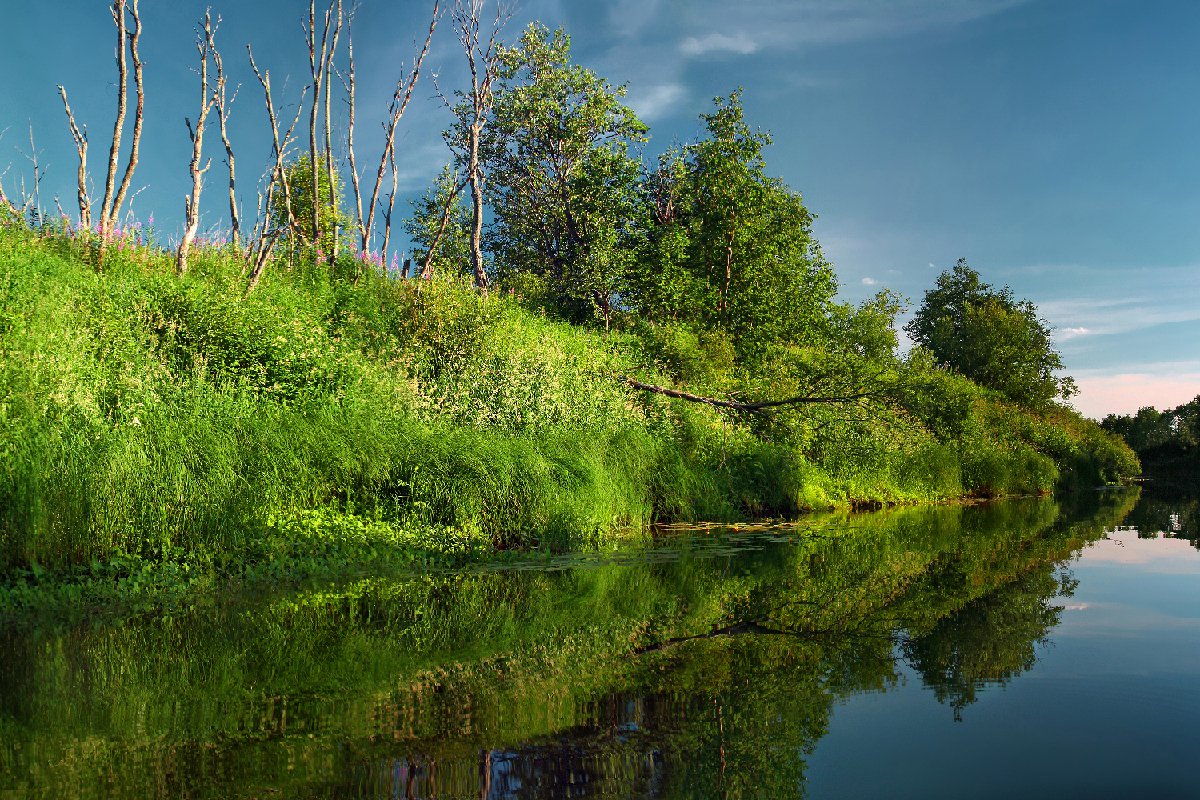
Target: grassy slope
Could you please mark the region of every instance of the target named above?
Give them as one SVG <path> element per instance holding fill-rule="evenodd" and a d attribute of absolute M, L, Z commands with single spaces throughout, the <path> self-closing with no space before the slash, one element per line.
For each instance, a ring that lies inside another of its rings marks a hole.
<path fill-rule="evenodd" d="M 634 334 L 605 335 L 545 319 L 504 295 L 481 296 L 452 282 L 397 282 L 370 275 L 340 282 L 300 270 L 269 272 L 258 292 L 242 300 L 240 266 L 228 253 L 203 252 L 187 279 L 174 278 L 168 258 L 147 248 L 111 248 L 97 270 L 97 253 L 68 238 L 39 239 L 23 229 L 0 227 L 0 572 L 28 578 L 43 569 L 81 571 L 105 583 L 152 562 L 211 573 L 290 564 L 311 572 L 331 563 L 413 558 L 413 553 L 460 554 L 539 545 L 562 549 L 592 545 L 654 519 L 725 518 L 856 503 L 929 501 L 964 495 L 1047 491 L 1066 477 L 1092 482 L 1137 465 L 1113 439 L 1066 409 L 1045 418 L 1006 406 L 955 376 L 940 375 L 941 397 L 953 397 L 958 410 L 887 407 L 868 417 L 842 418 L 817 408 L 796 424 L 808 432 L 773 440 L 708 408 L 631 392 L 613 377 L 626 371 L 655 377 L 657 353 Z"/>

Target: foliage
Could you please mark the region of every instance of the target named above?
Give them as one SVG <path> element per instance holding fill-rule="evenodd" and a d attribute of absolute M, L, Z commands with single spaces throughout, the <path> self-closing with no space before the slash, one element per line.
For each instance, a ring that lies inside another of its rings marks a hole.
<path fill-rule="evenodd" d="M 904 329 L 915 343 L 928 349 L 936 360 L 985 387 L 996 390 L 1013 402 L 1030 407 L 1043 408 L 1060 396 L 1065 400 L 1075 393 L 1074 383 L 1069 377 L 1059 378 L 1055 374 L 1063 365 L 1059 354 L 1052 345 L 1051 332 L 1046 322 L 1038 318 L 1036 306 L 1028 300 L 1015 300 L 1009 288 L 996 289 L 982 280 L 979 274 L 961 258 L 952 269 L 939 275 L 936 287 L 926 292 L 922 304 Z"/>
<path fill-rule="evenodd" d="M 1191 401 L 1161 412 L 1152 407 L 1143 407 L 1134 415 L 1109 415 L 1101 422 L 1104 429 L 1124 439 L 1146 465 L 1146 472 L 1157 484 L 1168 487 L 1194 486 L 1200 473 L 1200 395 Z"/>
<path fill-rule="evenodd" d="M 488 174 L 488 193 L 496 219 L 487 238 L 502 277 L 528 272 L 542 278 L 566 318 L 579 322 L 599 317 L 608 326 L 627 271 L 634 265 L 639 228 L 637 223 L 639 163 L 630 148 L 646 140 L 646 128 L 623 102 L 625 87 L 614 87 L 591 71 L 570 61 L 570 39 L 561 29 L 552 33 L 535 23 L 526 30 L 518 46 L 503 51 L 504 69 L 495 95 L 495 122 L 489 129 L 484 155 Z"/>
<path fill-rule="evenodd" d="M 418 199 L 412 202 L 413 214 L 404 224 L 413 244 L 412 262 L 418 274 L 425 262 L 430 248 L 436 240 L 437 246 L 431 266 L 433 273 L 444 275 L 472 274 L 470 247 L 470 210 L 462 203 L 458 175 L 450 164 L 442 169 L 433 186 Z M 448 209 L 444 230 L 442 224 L 443 214 Z"/>
<path fill-rule="evenodd" d="M 798 195 L 776 178 L 767 177 L 762 153 L 771 140 L 768 134 L 752 130 L 745 121 L 739 91 L 717 100 L 714 112 L 702 116 L 708 137 L 663 156 L 656 171 L 646 179 L 648 213 L 652 220 L 641 268 L 630 274 L 628 300 L 644 317 L 659 322 L 674 320 L 727 331 L 745 355 L 775 343 L 813 344 L 828 339 L 827 315 L 837 287 L 835 278 L 811 231 L 813 217 Z"/>
<path fill-rule="evenodd" d="M 317 184 L 319 207 L 319 229 L 314 237 L 312 217 L 312 194 L 313 186 L 311 165 L 307 158 L 299 158 L 284 167 L 288 185 L 292 213 L 303 244 L 314 243 L 322 253 L 329 254 L 333 253 L 335 241 L 339 241 L 352 224 L 341 205 L 342 189 L 340 177 L 335 167 L 331 188 L 328 173 L 323 164 L 318 164 L 318 175 Z M 272 198 L 272 205 L 269 211 L 272 225 L 276 227 L 289 228 L 288 211 L 283 191 L 278 191 Z"/>

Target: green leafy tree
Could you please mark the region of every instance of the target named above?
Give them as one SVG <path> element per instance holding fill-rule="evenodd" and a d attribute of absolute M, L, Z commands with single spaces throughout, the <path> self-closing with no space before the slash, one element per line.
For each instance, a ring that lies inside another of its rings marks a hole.
<path fill-rule="evenodd" d="M 312 170 L 308 160 L 301 158 L 285 166 L 292 208 L 291 215 L 294 220 L 293 235 L 298 232 L 303 244 L 315 243 L 319 250 L 329 255 L 334 252 L 333 245 L 342 232 L 351 229 L 352 222 L 347 214 L 341 209 L 341 181 L 336 169 L 329 173 L 323 164 L 317 169 L 318 183 L 318 197 L 322 207 L 320 215 L 320 230 L 314 235 L 312 217 Z M 282 192 L 274 194 L 269 212 L 273 226 L 289 227 L 289 215 Z M 330 173 L 333 179 L 332 188 L 330 184 Z"/>
<path fill-rule="evenodd" d="M 1052 345 L 1050 326 L 1038 316 L 1036 306 L 1028 300 L 1015 300 L 1009 287 L 998 289 L 984 282 L 978 272 L 969 267 L 965 259 L 960 259 L 953 268 L 938 277 L 936 287 L 926 292 L 922 305 L 904 329 L 915 343 L 929 350 L 938 362 L 1024 406 L 1043 407 L 1060 397 L 1067 399 L 1075 393 L 1075 384 L 1070 377 L 1057 377 L 1055 373 L 1063 367 L 1060 355 Z"/>
<path fill-rule="evenodd" d="M 471 246 L 471 211 L 462 201 L 459 179 L 451 164 L 443 168 L 434 185 L 417 200 L 412 201 L 413 215 L 405 222 L 405 228 L 414 244 L 413 261 L 427 273 L 473 274 Z M 434 248 L 433 258 L 429 260 L 430 247 Z"/>
<path fill-rule="evenodd" d="M 813 344 L 828 337 L 828 313 L 837 288 L 835 275 L 823 256 L 812 231 L 813 215 L 806 209 L 800 195 L 767 174 L 762 150 L 772 142 L 768 134 L 750 129 L 745 120 L 739 91 L 717 100 L 714 112 L 702 116 L 708 136 L 666 155 L 643 185 L 651 223 L 646 251 L 641 263 L 646 267 L 629 277 L 629 301 L 651 319 L 688 321 L 730 332 L 743 355 L 777 342 Z"/>
<path fill-rule="evenodd" d="M 503 66 L 495 97 L 494 118 L 485 147 L 489 197 L 495 217 L 488 239 L 500 277 L 523 273 L 540 278 L 566 318 L 580 321 L 598 316 L 608 324 L 618 300 L 624 276 L 634 263 L 640 227 L 638 223 L 640 162 L 630 153 L 635 145 L 645 141 L 647 128 L 622 101 L 626 88 L 613 86 L 590 70 L 571 62 L 568 35 L 533 24 L 524 33 L 517 47 L 503 50 Z"/>

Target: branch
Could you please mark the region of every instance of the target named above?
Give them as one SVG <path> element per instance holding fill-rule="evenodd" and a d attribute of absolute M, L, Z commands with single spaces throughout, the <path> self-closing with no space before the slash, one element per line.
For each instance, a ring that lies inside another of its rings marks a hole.
<path fill-rule="evenodd" d="M 104 194 L 101 209 L 101 222 L 102 236 L 106 241 L 115 216 L 114 198 L 117 190 L 116 179 L 121 141 L 127 108 L 127 71 L 126 51 L 127 33 L 125 12 L 127 0 L 115 0 L 110 10 L 117 28 L 117 40 L 116 57 L 118 69 L 118 104 L 112 139 L 110 146 L 109 161 Z"/>
<path fill-rule="evenodd" d="M 79 211 L 80 228 L 85 232 L 91 228 L 91 213 L 90 200 L 87 190 L 87 160 L 88 138 L 86 131 L 86 124 L 82 132 L 78 127 L 69 104 L 65 88 L 59 84 L 58 89 L 62 99 L 70 130 L 76 146 L 79 163 L 77 174 L 77 199 Z"/>
<path fill-rule="evenodd" d="M 893 395 L 897 387 L 876 390 L 857 392 L 834 396 L 807 395 L 783 399 L 746 403 L 701 396 L 661 386 L 644 383 L 627 376 L 618 376 L 619 381 L 633 388 L 691 402 L 747 413 L 761 413 L 769 409 L 783 406 L 809 404 L 838 404 L 885 398 Z"/>
<path fill-rule="evenodd" d="M 129 36 L 129 46 L 134 68 L 134 80 L 136 91 L 136 100 L 134 126 L 130 153 L 120 186 L 113 202 L 109 222 L 116 220 L 130 186 L 139 158 L 139 148 L 143 125 L 144 102 L 143 63 L 138 50 L 142 28 L 137 0 L 132 0 L 130 14 L 135 26 Z"/>

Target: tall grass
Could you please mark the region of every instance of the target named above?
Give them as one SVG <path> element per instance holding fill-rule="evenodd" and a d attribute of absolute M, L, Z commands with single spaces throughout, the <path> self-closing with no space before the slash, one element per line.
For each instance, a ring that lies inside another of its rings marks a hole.
<path fill-rule="evenodd" d="M 551 320 L 503 292 L 482 295 L 453 280 L 402 281 L 347 266 L 345 279 L 281 258 L 248 298 L 238 255 L 227 247 L 202 247 L 187 278 L 177 279 L 165 254 L 134 242 L 100 252 L 91 241 L 0 225 L 0 569 L 86 564 L 122 555 L 252 553 L 258 538 L 304 510 L 321 509 L 394 527 L 424 526 L 490 548 L 586 546 L 653 520 L 787 514 L 825 506 L 936 500 L 971 492 L 990 494 L 1049 490 L 1065 472 L 1081 480 L 1108 479 L 1130 468 L 1112 439 L 1065 410 L 1050 419 L 1010 409 L 964 381 L 947 377 L 962 402 L 884 405 L 851 415 L 821 407 L 807 410 L 770 429 L 707 408 L 630 391 L 616 376 L 633 373 L 708 382 L 717 388 L 727 366 L 723 342 L 638 328 L 609 335 Z"/>

